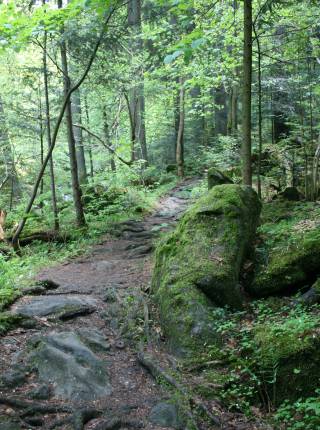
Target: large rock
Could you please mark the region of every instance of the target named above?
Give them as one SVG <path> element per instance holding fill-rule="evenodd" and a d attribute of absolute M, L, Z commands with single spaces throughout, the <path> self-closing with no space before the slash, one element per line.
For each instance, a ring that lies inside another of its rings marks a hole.
<path fill-rule="evenodd" d="M 279 197 L 286 200 L 293 201 L 298 201 L 302 199 L 303 197 L 299 191 L 296 187 L 288 187 L 278 194 L 278 198 Z"/>
<path fill-rule="evenodd" d="M 166 401 L 168 402 L 163 402 L 159 403 L 154 407 L 152 409 L 150 413 L 149 419 L 152 424 L 163 427 L 170 428 L 178 430 L 186 430 L 186 422 L 185 418 L 182 413 L 181 408 L 175 403 Z"/>
<path fill-rule="evenodd" d="M 85 344 L 81 339 L 81 335 L 73 332 L 66 332 L 56 333 L 52 333 L 35 341 L 34 350 L 31 352 L 28 360 L 32 368 L 36 369 L 41 382 L 53 385 L 53 392 L 55 396 L 65 399 L 75 401 L 93 401 L 108 396 L 111 392 L 111 388 L 105 363 L 94 354 Z"/>
<path fill-rule="evenodd" d="M 208 178 L 208 188 L 209 190 L 215 186 L 225 184 L 232 184 L 233 182 L 231 179 L 219 170 L 213 167 L 208 170 L 207 176 Z"/>
<path fill-rule="evenodd" d="M 21 424 L 17 421 L 8 419 L 9 418 L 4 417 L 0 417 L 0 429 L 3 430 L 22 430 L 22 428 Z"/>
<path fill-rule="evenodd" d="M 176 230 L 158 247 L 152 285 L 152 290 L 159 305 L 162 323 L 172 350 L 179 354 L 186 354 L 197 344 L 203 345 L 208 342 L 214 342 L 219 339 L 213 325 L 221 313 L 215 306 L 229 306 L 236 309 L 241 308 L 242 300 L 239 283 L 239 274 L 243 260 L 251 245 L 259 218 L 260 202 L 255 192 L 249 187 L 229 184 L 214 187 L 187 212 L 180 221 Z"/>
<path fill-rule="evenodd" d="M 14 307 L 13 312 L 18 315 L 29 317 L 39 317 L 56 316 L 67 319 L 68 316 L 79 314 L 87 314 L 96 310 L 97 300 L 89 296 L 71 295 L 45 295 L 47 296 L 32 297 L 24 299 L 21 301 Z"/>
<path fill-rule="evenodd" d="M 255 334 L 254 338 L 256 345 L 251 358 L 256 361 L 258 368 L 258 374 L 265 378 L 264 388 L 268 391 L 270 397 L 275 405 L 279 405 L 285 400 L 295 401 L 303 397 L 313 396 L 315 390 L 319 387 L 320 377 L 320 339 L 317 327 L 320 323 L 310 319 L 303 324 L 299 321 L 299 317 L 288 321 L 271 322 L 258 325 L 255 330 Z"/>
<path fill-rule="evenodd" d="M 262 263 L 258 265 L 255 277 L 252 283 L 247 288 L 250 293 L 259 297 L 264 297 L 280 293 L 291 294 L 295 292 L 298 288 L 312 283 L 320 273 L 320 229 L 319 227 L 298 236 L 296 240 L 290 244 L 279 240 L 278 244 L 270 249 L 266 248 L 265 252 L 267 255 Z"/>

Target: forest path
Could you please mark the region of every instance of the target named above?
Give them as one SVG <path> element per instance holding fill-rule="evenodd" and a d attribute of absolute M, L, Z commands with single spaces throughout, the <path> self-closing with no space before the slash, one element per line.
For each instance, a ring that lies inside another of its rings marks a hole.
<path fill-rule="evenodd" d="M 44 268 L 37 278 L 38 281 L 47 281 L 45 291 L 38 287 L 33 290 L 33 295 L 25 296 L 13 305 L 11 312 L 27 317 L 24 328 L 18 328 L 1 339 L 0 370 L 3 378 L 0 389 L 0 430 L 14 430 L 40 428 L 79 429 L 95 430 L 137 428 L 160 430 L 166 428 L 156 424 L 157 418 L 150 422 L 149 415 L 153 407 L 166 397 L 166 393 L 142 367 L 137 360 L 137 353 L 146 335 L 144 319 L 148 313 L 145 304 L 145 293 L 150 282 L 152 271 L 151 255 L 154 241 L 158 234 L 171 228 L 190 203 L 190 191 L 196 185 L 196 180 L 186 180 L 161 199 L 153 214 L 140 221 L 129 221 L 121 224 L 117 239 L 106 237 L 85 255 L 49 268 Z M 181 426 L 174 410 L 165 412 L 177 428 Z M 10 397 L 14 401 L 1 401 Z M 22 398 L 25 403 L 15 402 Z"/>

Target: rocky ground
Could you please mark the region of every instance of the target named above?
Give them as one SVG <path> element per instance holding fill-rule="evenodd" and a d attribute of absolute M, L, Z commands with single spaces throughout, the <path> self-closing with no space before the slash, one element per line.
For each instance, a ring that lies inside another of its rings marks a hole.
<path fill-rule="evenodd" d="M 106 237 L 83 256 L 50 268 L 43 268 L 37 279 L 37 285 L 13 305 L 9 311 L 21 317 L 21 326 L 11 331 L 0 340 L 0 370 L 1 374 L 0 397 L 0 430 L 42 429 L 93 429 L 98 430 L 140 428 L 155 430 L 170 428 L 182 429 L 189 428 L 191 422 L 200 429 L 245 429 L 266 428 L 236 415 L 226 413 L 218 402 L 205 402 L 191 396 L 187 401 L 196 414 L 192 414 L 171 397 L 188 399 L 187 389 L 173 378 L 171 371 L 177 369 L 178 362 L 166 352 L 161 331 L 158 327 L 156 311 L 150 303 L 148 292 L 152 270 L 152 252 L 155 240 L 160 232 L 171 229 L 190 203 L 190 190 L 196 181 L 185 181 L 160 201 L 154 213 L 141 221 L 129 221 L 115 227 L 115 238 Z M 199 411 L 203 417 L 199 421 Z"/>

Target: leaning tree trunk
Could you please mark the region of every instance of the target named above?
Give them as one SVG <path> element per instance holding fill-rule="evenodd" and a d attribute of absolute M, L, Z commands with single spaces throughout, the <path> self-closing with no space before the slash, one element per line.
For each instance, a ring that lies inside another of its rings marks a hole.
<path fill-rule="evenodd" d="M 78 177 L 80 185 L 86 185 L 88 182 L 85 154 L 83 142 L 82 129 L 79 127 L 73 127 L 73 132 L 75 141 L 76 149 L 76 154 L 78 170 Z M 81 125 L 82 123 L 81 100 L 80 91 L 79 89 L 74 92 L 72 99 L 71 97 L 72 105 L 72 120 L 77 124 Z"/>
<path fill-rule="evenodd" d="M 243 89 L 242 112 L 242 130 L 243 134 L 242 149 L 242 172 L 243 184 L 251 186 L 252 184 L 251 145 L 251 101 L 252 95 L 251 91 L 252 79 L 252 0 L 244 0 L 244 38 L 243 61 Z"/>
<path fill-rule="evenodd" d="M 69 154 L 72 185 L 73 198 L 76 214 L 76 220 L 79 227 L 85 226 L 86 224 L 83 206 L 81 197 L 82 195 L 78 175 L 78 169 L 76 153 L 76 145 L 73 130 L 73 126 L 71 102 L 71 98 L 69 98 L 66 107 L 65 116 L 67 131 Z M 66 44 L 63 39 L 60 46 L 61 60 L 61 65 L 63 73 L 64 95 L 66 99 L 71 89 L 71 81 L 69 76 L 67 54 Z M 62 9 L 62 0 L 58 0 L 58 7 Z"/>
<path fill-rule="evenodd" d="M 177 139 L 176 151 L 176 155 L 177 173 L 179 177 L 184 177 L 184 136 L 185 114 L 185 96 L 184 79 L 180 77 L 180 87 L 179 110 L 179 123 Z"/>

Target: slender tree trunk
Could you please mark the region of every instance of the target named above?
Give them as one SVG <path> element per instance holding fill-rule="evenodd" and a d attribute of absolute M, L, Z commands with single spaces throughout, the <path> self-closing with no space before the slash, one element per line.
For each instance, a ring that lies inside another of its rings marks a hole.
<path fill-rule="evenodd" d="M 71 102 L 71 98 L 69 98 L 66 107 L 65 115 L 68 141 L 70 165 L 72 184 L 73 199 L 75 208 L 77 225 L 81 227 L 85 226 L 86 224 L 83 206 L 81 197 L 82 197 L 81 189 L 78 177 L 78 169 L 76 153 L 76 145 L 73 130 L 73 126 Z M 71 88 L 71 81 L 69 76 L 67 54 L 66 43 L 62 39 L 60 48 L 62 69 L 64 76 L 63 82 L 64 86 L 64 96 L 66 98 Z M 58 0 L 58 7 L 62 9 L 62 0 Z"/>
<path fill-rule="evenodd" d="M 174 159 L 176 163 L 176 158 L 177 146 L 179 130 L 180 116 L 180 88 L 177 88 L 174 92 L 174 102 L 173 100 L 174 106 L 174 155 Z M 179 85 L 179 79 L 177 79 L 177 85 Z"/>
<path fill-rule="evenodd" d="M 79 127 L 73 127 L 73 132 L 75 141 L 76 149 L 76 154 L 78 170 L 78 177 L 80 185 L 85 185 L 88 183 L 86 163 L 84 147 L 83 142 L 82 129 Z M 81 100 L 80 91 L 79 89 L 74 92 L 72 99 L 71 97 L 72 103 L 72 120 L 77 124 L 81 125 L 82 123 Z"/>
<path fill-rule="evenodd" d="M 252 186 L 252 173 L 251 154 L 252 150 L 251 137 L 251 101 L 252 95 L 251 91 L 252 77 L 252 0 L 244 0 L 244 33 L 243 68 L 243 91 L 242 114 L 243 141 L 242 144 L 242 171 L 243 183 L 246 185 Z"/>
<path fill-rule="evenodd" d="M 39 87 L 39 118 L 40 138 L 40 166 L 42 166 L 44 159 L 44 141 L 43 124 L 42 105 L 40 89 Z M 44 181 L 42 177 L 39 193 L 40 197 L 43 194 L 44 190 Z M 43 213 L 43 203 L 41 200 L 40 205 L 40 207 Z"/>
<path fill-rule="evenodd" d="M 16 169 L 15 162 L 14 154 L 7 128 L 6 119 L 1 96 L 0 97 L 0 156 L 2 159 L 5 170 L 4 174 L 7 178 L 7 179 L 11 184 L 11 201 L 10 205 L 13 205 L 13 200 L 21 195 L 21 191 L 20 184 Z"/>
<path fill-rule="evenodd" d="M 135 134 L 134 139 L 132 137 L 132 142 L 138 142 L 140 146 L 141 156 L 147 163 L 148 160 L 145 123 L 145 108 L 144 85 L 144 77 L 142 65 L 138 65 L 138 70 L 135 71 L 138 81 L 130 91 L 129 97 L 130 101 L 131 116 L 134 123 L 133 129 Z M 132 54 L 133 58 L 143 51 L 143 42 L 140 36 L 141 30 L 141 0 L 129 0 L 128 5 L 128 23 L 132 30 L 133 35 L 132 48 Z"/>
<path fill-rule="evenodd" d="M 227 99 L 227 95 L 225 90 L 222 85 L 214 91 L 215 114 L 215 136 L 221 135 L 226 136 L 228 133 L 228 118 Z"/>
<path fill-rule="evenodd" d="M 180 86 L 179 109 L 179 125 L 177 139 L 176 152 L 176 156 L 177 172 L 179 177 L 184 177 L 184 134 L 185 112 L 185 96 L 184 79 L 180 77 Z"/>
<path fill-rule="evenodd" d="M 107 114 L 107 110 L 106 105 L 103 109 L 103 113 L 104 129 L 104 135 L 105 141 L 108 146 L 112 146 L 110 144 L 110 138 L 108 121 Z M 110 164 L 111 169 L 114 173 L 116 171 L 116 167 L 114 155 L 114 152 L 113 152 L 109 150 Z"/>
<path fill-rule="evenodd" d="M 93 158 L 92 149 L 91 136 L 88 136 L 88 151 L 90 166 L 90 175 L 92 179 L 94 176 L 94 169 Z M 85 96 L 84 101 L 85 112 L 87 124 L 87 128 L 90 129 L 90 121 L 88 105 L 87 99 Z"/>
<path fill-rule="evenodd" d="M 48 68 L 47 65 L 47 33 L 45 30 L 44 38 L 43 61 L 43 74 L 44 84 L 45 106 L 46 125 L 47 141 L 49 150 L 52 144 L 51 131 L 50 101 L 49 96 Z M 57 201 L 56 192 L 55 178 L 53 157 L 51 156 L 49 160 L 50 183 L 51 193 L 51 199 L 52 209 L 54 217 L 54 230 L 57 231 L 59 230 L 59 217 Z M 44 159 L 41 164 L 44 165 Z M 45 5 L 45 0 L 43 2 Z"/>
<path fill-rule="evenodd" d="M 261 86 L 262 81 L 261 60 L 261 49 L 259 36 L 256 30 L 254 25 L 253 27 L 256 41 L 257 45 L 258 55 L 258 194 L 261 199 L 262 194 L 261 185 L 261 173 L 262 151 L 262 144 L 263 146 L 262 137 L 262 84 Z"/>

